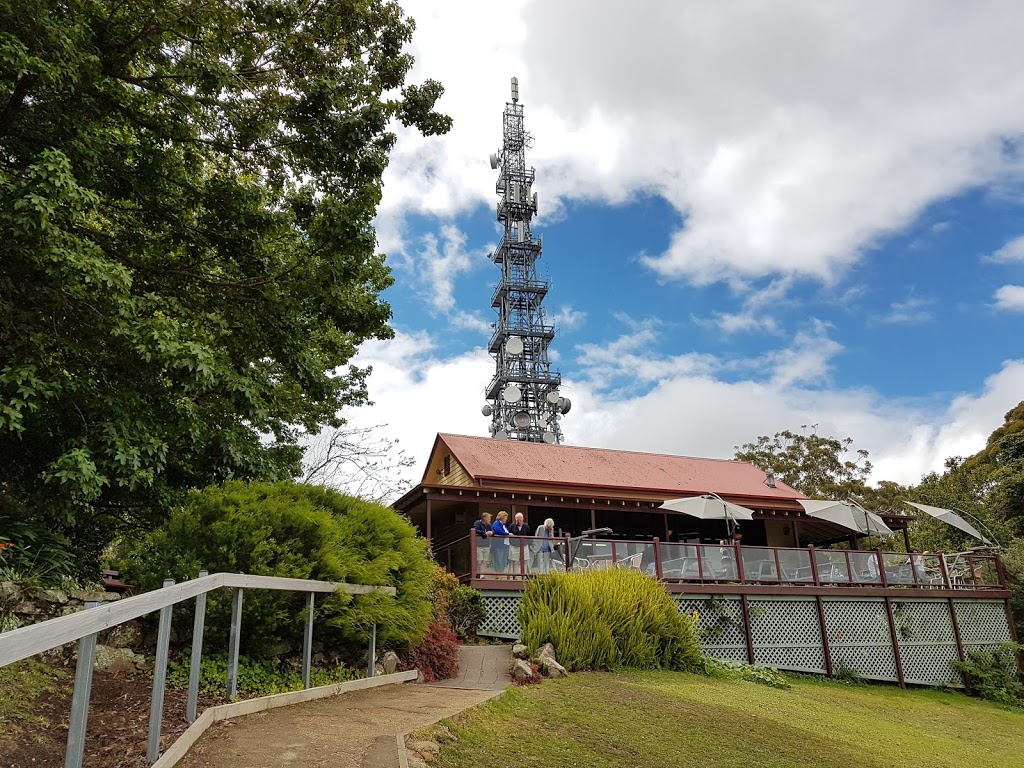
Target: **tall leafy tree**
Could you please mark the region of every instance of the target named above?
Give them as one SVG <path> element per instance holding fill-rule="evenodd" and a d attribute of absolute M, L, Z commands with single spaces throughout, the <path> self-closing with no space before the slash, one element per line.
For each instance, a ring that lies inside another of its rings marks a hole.
<path fill-rule="evenodd" d="M 97 514 L 135 523 L 160 514 L 179 491 L 232 477 L 277 479 L 299 472 L 299 436 L 339 422 L 339 409 L 366 401 L 365 372 L 347 365 L 361 341 L 390 336 L 390 309 L 379 295 L 392 281 L 371 225 L 381 194 L 381 179 L 399 122 L 429 135 L 447 132 L 451 120 L 433 109 L 443 89 L 437 82 L 405 83 L 413 60 L 403 51 L 414 26 L 393 0 L 11 0 L 0 6 L 0 461 L 0 511 L 42 512 L 80 536 L 104 527 Z"/>
<path fill-rule="evenodd" d="M 866 490 L 866 480 L 872 468 L 867 451 L 862 449 L 852 450 L 853 439 L 828 437 L 815 434 L 801 434 L 786 430 L 771 436 L 759 436 L 756 441 L 736 447 L 734 456 L 736 460 L 749 462 L 765 470 L 772 469 L 776 477 L 811 498 L 829 498 L 841 500 L 852 494 L 863 495 Z"/>

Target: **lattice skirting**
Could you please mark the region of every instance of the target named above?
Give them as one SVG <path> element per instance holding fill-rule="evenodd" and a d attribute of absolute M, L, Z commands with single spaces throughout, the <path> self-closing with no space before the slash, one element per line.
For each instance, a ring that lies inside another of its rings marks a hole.
<path fill-rule="evenodd" d="M 755 663 L 784 670 L 825 674 L 826 670 L 824 648 L 816 602 L 813 597 L 761 596 L 747 598 Z M 822 604 L 834 675 L 845 668 L 864 678 L 896 682 L 898 675 L 890 628 L 884 599 L 848 597 L 823 599 Z M 948 601 L 933 599 L 895 599 L 891 601 L 900 660 L 906 683 L 933 685 L 961 685 L 961 681 L 948 662 L 959 659 Z M 741 598 L 732 596 L 674 595 L 680 611 L 694 616 L 702 633 L 704 653 L 717 658 L 748 662 L 748 649 Z M 954 606 L 965 650 L 995 647 L 1012 639 L 1003 602 L 996 600 L 954 600 Z M 486 591 L 484 595 L 485 617 L 479 635 L 507 639 L 518 639 L 520 632 L 517 616 L 520 592 Z"/>

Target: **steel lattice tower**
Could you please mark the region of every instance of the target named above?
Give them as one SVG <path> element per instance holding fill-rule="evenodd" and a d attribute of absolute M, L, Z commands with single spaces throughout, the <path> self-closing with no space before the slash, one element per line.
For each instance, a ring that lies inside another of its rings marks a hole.
<path fill-rule="evenodd" d="M 555 335 L 555 326 L 546 324 L 542 303 L 549 289 L 548 282 L 538 278 L 536 264 L 541 255 L 542 242 L 532 236 L 531 221 L 537 210 L 537 195 L 532 189 L 536 171 L 526 166 L 525 151 L 534 141 L 524 128 L 523 106 L 518 103 L 518 80 L 512 77 L 511 102 L 506 103 L 503 117 L 503 146 L 500 153 L 491 155 L 491 168 L 500 169 L 495 191 L 501 197 L 497 207 L 497 218 L 504 226 L 503 239 L 490 258 L 501 268 L 501 279 L 492 296 L 491 305 L 498 311 L 498 319 L 487 349 L 495 357 L 496 373 L 484 392 L 488 403 L 481 411 L 491 418 L 490 431 L 493 437 L 536 442 L 559 443 L 563 440 L 559 419 L 570 410 L 571 402 L 559 394 L 560 374 L 549 369 L 548 348 Z"/>

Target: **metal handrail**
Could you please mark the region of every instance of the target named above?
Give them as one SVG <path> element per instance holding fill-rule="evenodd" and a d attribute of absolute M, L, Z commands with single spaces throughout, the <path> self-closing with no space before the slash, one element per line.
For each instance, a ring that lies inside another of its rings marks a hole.
<path fill-rule="evenodd" d="M 382 593 L 395 596 L 396 588 L 278 577 L 225 573 L 209 575 L 202 571 L 198 578 L 179 584 L 166 579 L 163 588 L 107 604 L 87 601 L 83 611 L 0 634 L 0 667 L 75 641 L 79 642 L 64 768 L 80 768 L 82 764 L 96 644 L 100 632 L 155 611 L 160 612 L 146 758 L 152 764 L 158 758 L 173 606 L 191 598 L 196 601 L 186 718 L 191 723 L 196 716 L 206 596 L 211 591 L 224 587 L 233 589 L 228 668 L 228 697 L 233 700 L 236 694 L 243 589 L 265 589 L 302 592 L 308 595 L 305 608 L 306 620 L 303 653 L 303 684 L 309 689 L 315 593 L 343 592 L 354 594 Z M 376 627 L 374 623 L 369 642 L 368 676 L 372 677 L 375 661 Z"/>

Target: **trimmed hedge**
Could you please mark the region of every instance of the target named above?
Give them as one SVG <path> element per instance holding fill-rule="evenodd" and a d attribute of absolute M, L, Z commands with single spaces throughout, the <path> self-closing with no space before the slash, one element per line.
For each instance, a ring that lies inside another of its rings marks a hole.
<path fill-rule="evenodd" d="M 697 631 L 690 616 L 679 614 L 676 602 L 666 593 L 661 583 L 647 575 L 624 569 L 610 569 L 601 571 L 554 573 L 531 579 L 524 590 L 518 613 L 523 642 L 534 652 L 547 641 L 555 646 L 559 663 L 572 670 L 608 670 L 621 668 L 687 670 L 701 670 L 701 650 Z"/>
<path fill-rule="evenodd" d="M 426 634 L 431 619 L 430 594 L 432 561 L 426 541 L 418 537 L 412 524 L 393 510 L 324 488 L 288 482 L 272 484 L 230 481 L 192 494 L 184 507 L 175 510 L 164 525 L 130 546 L 121 568 L 127 579 L 144 590 L 159 588 L 166 577 L 180 581 L 195 578 L 199 570 L 240 573 L 397 587 L 397 598 L 384 595 L 317 595 L 314 635 L 327 651 L 365 651 L 370 624 L 378 624 L 378 647 L 403 651 L 416 645 Z M 304 621 L 304 594 L 253 589 L 245 591 L 243 602 L 242 651 L 255 656 L 300 650 Z M 230 621 L 230 591 L 211 592 L 207 606 L 207 635 L 213 648 L 224 641 Z"/>

